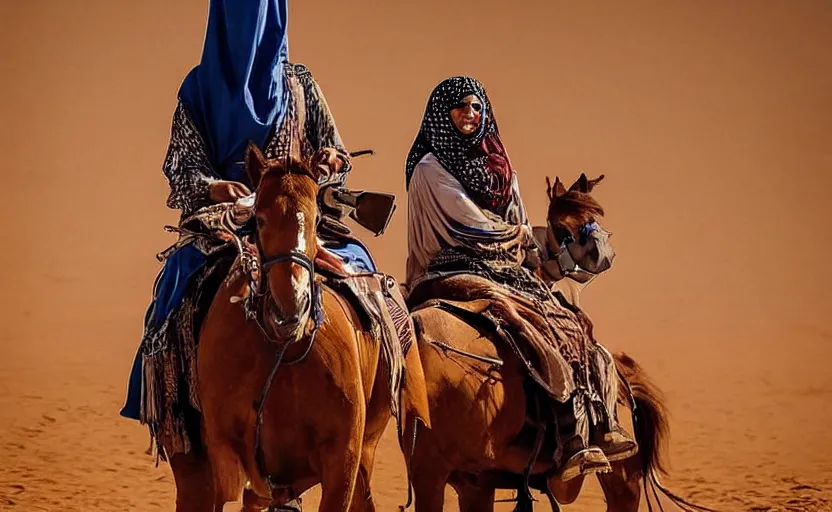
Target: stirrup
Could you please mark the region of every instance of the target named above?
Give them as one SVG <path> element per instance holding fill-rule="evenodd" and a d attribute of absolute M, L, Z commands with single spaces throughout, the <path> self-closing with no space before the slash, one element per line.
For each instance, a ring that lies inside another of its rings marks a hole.
<path fill-rule="evenodd" d="M 608 473 L 612 471 L 609 461 L 600 448 L 595 447 L 591 447 L 580 450 L 569 458 L 563 465 L 558 476 L 562 482 L 567 482 L 579 476 L 587 476 L 597 473 Z"/>

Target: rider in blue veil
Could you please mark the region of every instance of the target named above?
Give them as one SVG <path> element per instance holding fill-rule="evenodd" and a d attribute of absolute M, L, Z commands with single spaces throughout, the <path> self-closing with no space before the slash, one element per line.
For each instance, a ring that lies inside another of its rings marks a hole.
<path fill-rule="evenodd" d="M 349 152 L 345 149 L 324 96 L 307 67 L 288 61 L 287 24 L 287 0 L 211 0 L 202 58 L 182 82 L 173 116 L 170 142 L 162 170 L 171 186 L 167 206 L 181 211 L 183 220 L 207 205 L 235 201 L 252 193 L 242 161 L 249 140 L 257 144 L 269 158 L 283 157 L 294 151 L 301 157 L 322 163 L 321 189 L 343 185 L 351 168 Z M 153 297 L 145 319 L 144 334 L 132 368 L 126 401 L 120 415 L 147 424 L 163 458 L 190 448 L 183 411 L 188 408 L 199 409 L 193 386 L 196 337 L 199 319 L 230 266 L 228 255 L 201 241 L 181 241 L 165 254 L 165 263 L 155 283 Z M 356 239 L 324 238 L 323 246 L 357 271 L 376 272 L 375 266 L 365 248 Z M 325 219 L 340 227 L 336 213 L 324 211 Z M 171 367 L 185 374 L 170 379 Z"/>

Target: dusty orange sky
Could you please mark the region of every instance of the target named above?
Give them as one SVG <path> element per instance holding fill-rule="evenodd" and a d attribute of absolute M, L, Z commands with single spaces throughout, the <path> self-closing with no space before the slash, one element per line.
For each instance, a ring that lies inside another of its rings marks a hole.
<path fill-rule="evenodd" d="M 601 341 L 614 350 L 626 350 L 645 364 L 669 396 L 674 419 L 673 465 L 683 486 L 710 500 L 722 493 L 748 500 L 778 500 L 758 489 L 779 478 L 805 479 L 832 490 L 830 419 L 832 312 L 829 224 L 832 210 L 832 3 L 823 1 L 577 2 L 481 2 L 450 0 L 410 2 L 290 0 L 290 59 L 309 65 L 322 86 L 349 149 L 375 148 L 377 156 L 357 161 L 349 184 L 399 194 L 399 210 L 383 238 L 366 239 L 383 269 L 403 278 L 406 245 L 403 164 L 431 89 L 441 79 L 452 74 L 474 74 L 488 89 L 533 222 L 543 221 L 546 174 L 572 182 L 581 171 L 608 176 L 595 194 L 608 211 L 604 226 L 613 231 L 618 255 L 614 268 L 581 295 Z M 65 407 L 89 406 L 116 440 L 95 460 L 104 465 L 113 450 L 144 449 L 143 429 L 117 415 L 158 263 L 153 256 L 174 240 L 161 229 L 177 215 L 163 206 L 168 188 L 161 171 L 180 79 L 199 59 L 205 27 L 207 0 L 0 2 L 0 150 L 6 194 L 0 206 L 4 249 L 0 254 L 0 438 L 14 436 L 30 417 Z M 84 423 L 58 432 L 42 452 L 71 461 L 72 432 L 85 432 Z M 19 476 L 11 463 L 0 461 L 0 490 Z M 111 501 L 144 510 L 142 491 Z M 159 482 L 162 506 L 169 507 L 172 485 Z M 168 472 L 142 460 L 151 479 Z M 107 494 L 106 484 L 90 487 Z"/>

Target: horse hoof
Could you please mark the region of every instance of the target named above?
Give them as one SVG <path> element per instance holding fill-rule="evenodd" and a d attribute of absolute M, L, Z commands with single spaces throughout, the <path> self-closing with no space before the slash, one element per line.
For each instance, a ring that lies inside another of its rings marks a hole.
<path fill-rule="evenodd" d="M 269 507 L 268 512 L 302 512 L 301 499 L 296 499 L 279 506 L 272 505 L 274 506 Z"/>

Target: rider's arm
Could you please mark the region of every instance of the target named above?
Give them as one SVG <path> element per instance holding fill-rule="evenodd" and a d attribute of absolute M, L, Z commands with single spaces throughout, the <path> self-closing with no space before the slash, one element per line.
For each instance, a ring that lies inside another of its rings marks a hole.
<path fill-rule="evenodd" d="M 505 221 L 479 207 L 470 197 L 456 178 L 446 171 L 432 155 L 428 156 L 416 166 L 409 189 L 409 202 L 413 201 L 420 209 L 418 223 L 427 222 L 442 244 L 452 246 L 466 245 L 470 246 L 500 244 L 514 244 L 523 237 L 523 225 Z"/>
<path fill-rule="evenodd" d="M 306 69 L 298 75 L 299 82 L 303 88 L 306 106 L 305 135 L 316 153 L 322 150 L 330 150 L 330 155 L 323 161 L 325 170 L 319 180 L 319 185 L 323 188 L 330 185 L 343 185 L 351 168 L 350 157 L 343 143 L 331 112 L 321 89 L 310 72 Z"/>
<path fill-rule="evenodd" d="M 512 196 L 507 215 L 507 221 L 513 224 L 518 224 L 524 226 L 523 230 L 526 237 L 525 242 L 529 245 L 534 245 L 533 230 L 528 217 L 524 204 L 520 195 L 518 176 L 515 171 L 512 178 L 511 195 Z"/>
<path fill-rule="evenodd" d="M 523 247 L 526 253 L 524 263 L 525 266 L 534 269 L 539 267 L 542 263 L 542 255 L 532 227 L 519 191 L 519 181 L 515 172 L 512 181 L 511 193 L 512 197 L 508 210 L 507 219 L 511 222 L 523 226 Z"/>
<path fill-rule="evenodd" d="M 196 210 L 211 203 L 209 192 L 209 184 L 217 178 L 209 162 L 202 140 L 186 112 L 181 102 L 174 112 L 171 131 L 171 136 L 166 157 L 163 166 L 163 172 L 169 182 L 170 193 L 166 203 L 169 208 L 181 210 L 185 217 Z"/>
<path fill-rule="evenodd" d="M 516 250 L 522 237 L 521 225 L 512 225 L 484 211 L 468 196 L 460 182 L 445 170 L 433 155 L 429 154 L 415 167 L 408 189 L 408 243 L 407 282 L 412 283 L 425 273 L 431 263 L 444 248 L 465 248 L 485 256 L 488 251 L 507 251 Z"/>

